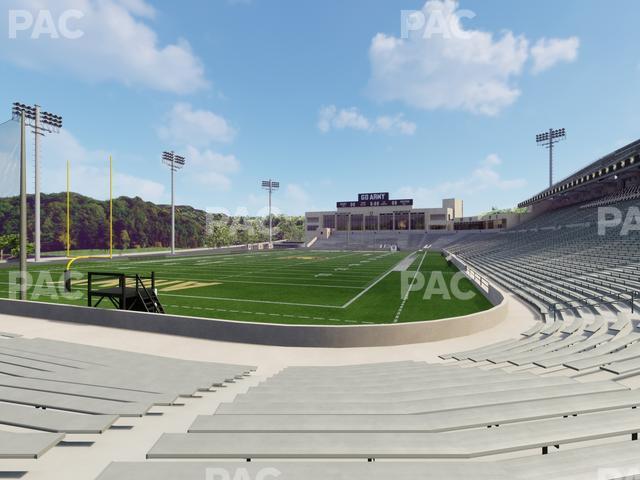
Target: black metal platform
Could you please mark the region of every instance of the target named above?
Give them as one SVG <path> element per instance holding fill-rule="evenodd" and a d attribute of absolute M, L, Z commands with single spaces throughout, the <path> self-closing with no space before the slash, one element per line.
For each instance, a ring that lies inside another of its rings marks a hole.
<path fill-rule="evenodd" d="M 98 307 L 104 299 L 109 300 L 114 307 L 121 310 L 128 310 L 157 313 L 165 313 L 162 305 L 157 296 L 157 292 L 155 286 L 155 275 L 153 271 L 150 277 L 143 277 L 137 274 L 132 276 L 121 273 L 99 272 L 88 272 L 87 296 L 88 306 L 93 307 Z M 103 282 L 110 279 L 118 281 L 117 286 L 100 288 L 94 288 L 95 282 Z"/>

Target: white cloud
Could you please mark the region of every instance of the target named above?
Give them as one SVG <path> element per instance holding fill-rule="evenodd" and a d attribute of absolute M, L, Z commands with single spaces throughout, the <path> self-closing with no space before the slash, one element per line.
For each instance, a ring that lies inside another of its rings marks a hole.
<path fill-rule="evenodd" d="M 321 107 L 319 113 L 317 127 L 321 132 L 326 133 L 333 129 L 338 130 L 350 129 L 368 132 L 381 132 L 391 134 L 413 135 L 416 130 L 416 124 L 412 122 L 405 120 L 402 114 L 397 114 L 393 116 L 379 116 L 375 119 L 371 120 L 366 117 L 355 107 L 339 109 L 334 105 L 330 105 Z"/>
<path fill-rule="evenodd" d="M 531 53 L 533 60 L 532 73 L 539 73 L 548 69 L 560 62 L 573 62 L 577 57 L 580 42 L 578 38 L 574 36 L 564 39 L 553 38 L 549 39 L 543 38 L 538 40 L 535 45 L 531 48 Z"/>
<path fill-rule="evenodd" d="M 518 178 L 514 179 L 504 179 L 496 168 L 503 163 L 500 157 L 495 154 L 490 154 L 467 176 L 457 180 L 445 182 L 431 187 L 420 187 L 406 186 L 399 189 L 397 193 L 397 198 L 414 198 L 419 204 L 427 206 L 439 205 L 441 199 L 449 197 L 466 198 L 480 192 L 491 189 L 505 191 L 523 188 L 527 183 L 525 179 Z"/>
<path fill-rule="evenodd" d="M 109 169 L 108 165 L 109 153 L 103 150 L 93 150 L 85 148 L 68 130 L 62 129 L 58 135 L 47 136 L 43 142 L 42 165 L 42 188 L 44 192 L 60 192 L 66 190 L 66 177 L 65 164 L 68 159 L 71 163 L 71 190 L 94 198 L 105 199 L 109 197 Z M 164 198 L 165 188 L 163 184 L 144 178 L 122 172 L 121 166 L 136 160 L 123 155 L 113 154 L 114 168 L 114 196 L 138 196 L 148 201 L 159 202 Z"/>
<path fill-rule="evenodd" d="M 422 10 L 425 20 L 426 29 L 410 31 L 406 39 L 379 33 L 372 39 L 369 54 L 372 74 L 369 81 L 368 90 L 372 97 L 380 101 L 400 101 L 411 107 L 428 110 L 443 109 L 468 111 L 476 114 L 495 115 L 516 101 L 521 93 L 516 82 L 521 75 L 529 54 L 529 42 L 524 35 L 515 35 L 510 31 L 505 31 L 498 35 L 480 30 L 465 29 L 460 19 L 461 15 L 457 2 L 452 0 L 428 0 Z M 434 24 L 430 19 L 442 19 Z"/>
<path fill-rule="evenodd" d="M 501 158 L 497 155 L 497 154 L 493 153 L 488 155 L 485 159 L 483 163 L 484 165 L 489 167 L 493 166 L 497 166 L 501 164 L 502 162 Z"/>
<path fill-rule="evenodd" d="M 209 110 L 194 110 L 190 104 L 180 102 L 175 104 L 165 116 L 165 124 L 157 129 L 158 134 L 161 139 L 174 145 L 182 145 L 187 144 L 199 147 L 206 146 L 216 142 L 226 143 L 232 141 L 236 133 L 225 118 Z"/>
<path fill-rule="evenodd" d="M 9 38 L 8 32 L 0 33 L 0 57 L 26 68 L 43 71 L 67 72 L 90 82 L 115 82 L 130 86 L 139 86 L 156 90 L 184 94 L 200 90 L 208 86 L 202 62 L 192 51 L 188 42 L 184 39 L 162 45 L 156 32 L 145 22 L 156 17 L 155 9 L 143 0 L 57 0 L 53 2 L 42 0 L 14 0 L 11 8 L 29 10 L 36 19 L 39 11 L 49 10 L 56 21 L 64 11 L 77 10 L 82 17 L 69 20 L 68 25 L 70 30 L 82 32 L 81 38 L 53 38 L 48 34 L 41 35 L 36 39 L 31 38 L 32 31 L 18 31 L 14 39 Z"/>
<path fill-rule="evenodd" d="M 219 190 L 228 191 L 231 187 L 232 182 L 228 175 L 238 172 L 240 164 L 234 155 L 227 155 L 216 152 L 209 149 L 200 150 L 193 146 L 188 145 L 185 150 L 185 154 L 190 178 L 195 182 Z"/>

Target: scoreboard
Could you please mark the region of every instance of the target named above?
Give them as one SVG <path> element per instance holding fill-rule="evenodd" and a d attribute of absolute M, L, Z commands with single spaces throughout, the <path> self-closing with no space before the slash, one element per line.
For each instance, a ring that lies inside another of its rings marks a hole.
<path fill-rule="evenodd" d="M 358 201 L 353 201 L 337 202 L 337 208 L 346 208 L 369 207 L 406 206 L 413 206 L 413 199 L 401 199 L 393 200 L 389 199 L 389 192 L 379 192 L 377 193 L 362 193 L 358 195 Z"/>

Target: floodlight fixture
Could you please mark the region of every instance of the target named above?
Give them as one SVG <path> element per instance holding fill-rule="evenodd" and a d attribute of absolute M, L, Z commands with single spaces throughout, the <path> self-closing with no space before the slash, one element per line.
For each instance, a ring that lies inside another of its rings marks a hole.
<path fill-rule="evenodd" d="M 171 174 L 171 255 L 175 254 L 175 201 L 174 174 L 184 166 L 186 162 L 185 157 L 176 154 L 172 151 L 164 151 L 161 156 L 162 163 L 169 167 Z"/>
<path fill-rule="evenodd" d="M 272 247 L 273 243 L 273 239 L 272 230 L 273 232 L 272 223 L 272 193 L 280 188 L 280 182 L 276 181 L 270 179 L 268 180 L 263 180 L 261 183 L 263 189 L 268 191 L 268 198 L 269 232 L 269 246 Z"/>
<path fill-rule="evenodd" d="M 34 254 L 36 262 L 40 261 L 41 253 L 41 238 L 40 199 L 40 136 L 44 136 L 47 133 L 58 133 L 62 127 L 62 117 L 45 111 L 41 111 L 39 105 L 28 105 L 18 102 L 14 102 L 12 106 L 12 120 L 19 120 L 24 114 L 25 125 L 32 128 L 34 135 L 34 204 Z"/>
<path fill-rule="evenodd" d="M 555 129 L 551 128 L 547 131 L 536 135 L 536 143 L 539 145 L 549 149 L 549 188 L 553 187 L 553 150 L 554 144 L 566 138 L 566 132 L 565 128 Z"/>

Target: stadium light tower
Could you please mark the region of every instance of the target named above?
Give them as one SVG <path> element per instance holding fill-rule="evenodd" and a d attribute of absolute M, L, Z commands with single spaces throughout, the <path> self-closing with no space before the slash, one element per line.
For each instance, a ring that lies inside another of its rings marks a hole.
<path fill-rule="evenodd" d="M 548 132 L 541 133 L 536 135 L 536 143 L 549 149 L 549 187 L 552 187 L 553 183 L 553 148 L 554 144 L 566 138 L 565 128 L 555 129 L 550 128 Z"/>
<path fill-rule="evenodd" d="M 169 167 L 171 174 L 171 255 L 175 254 L 175 207 L 174 184 L 174 176 L 175 172 L 181 169 L 185 164 L 185 157 L 177 155 L 172 151 L 168 152 L 166 151 L 162 153 L 162 162 Z"/>
<path fill-rule="evenodd" d="M 62 117 L 48 112 L 41 111 L 39 105 L 26 105 L 18 102 L 14 102 L 12 110 L 12 118 L 15 120 L 19 119 L 24 112 L 25 125 L 31 127 L 34 134 L 34 206 L 34 229 L 35 257 L 36 262 L 40 261 L 41 251 L 40 190 L 40 136 L 44 136 L 47 133 L 58 133 L 62 125 Z"/>
<path fill-rule="evenodd" d="M 268 204 L 269 214 L 269 244 L 271 247 L 272 243 L 272 193 L 279 189 L 280 185 L 278 181 L 274 181 L 270 179 L 262 181 L 262 188 L 269 191 L 269 200 Z"/>

